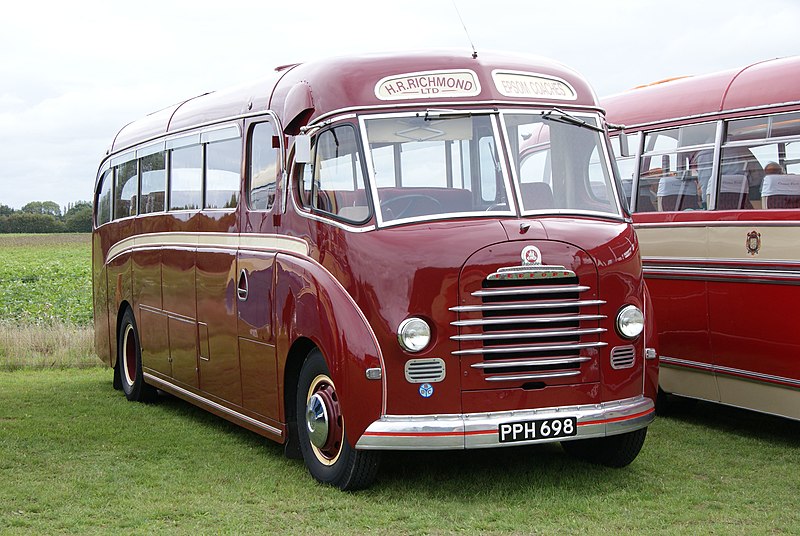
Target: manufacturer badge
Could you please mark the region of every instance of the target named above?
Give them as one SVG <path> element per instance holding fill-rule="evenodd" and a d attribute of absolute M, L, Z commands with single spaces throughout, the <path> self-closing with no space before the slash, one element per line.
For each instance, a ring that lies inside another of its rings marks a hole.
<path fill-rule="evenodd" d="M 420 395 L 424 398 L 428 398 L 432 396 L 434 390 L 432 385 L 428 383 L 424 383 L 419 387 L 419 391 Z"/>
<path fill-rule="evenodd" d="M 522 266 L 542 265 L 542 259 L 540 250 L 534 246 L 527 246 L 521 251 Z"/>
<path fill-rule="evenodd" d="M 746 247 L 748 253 L 752 256 L 758 255 L 761 245 L 761 234 L 754 230 L 747 234 Z"/>

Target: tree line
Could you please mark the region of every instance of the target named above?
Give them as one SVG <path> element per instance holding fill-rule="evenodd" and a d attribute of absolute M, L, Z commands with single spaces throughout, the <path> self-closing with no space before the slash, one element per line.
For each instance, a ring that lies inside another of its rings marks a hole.
<path fill-rule="evenodd" d="M 92 232 L 92 206 L 90 202 L 84 201 L 69 203 L 63 212 L 61 207 L 57 203 L 50 201 L 35 201 L 24 205 L 21 209 L 16 210 L 4 204 L 0 204 L 0 233 L 35 233 Z"/>

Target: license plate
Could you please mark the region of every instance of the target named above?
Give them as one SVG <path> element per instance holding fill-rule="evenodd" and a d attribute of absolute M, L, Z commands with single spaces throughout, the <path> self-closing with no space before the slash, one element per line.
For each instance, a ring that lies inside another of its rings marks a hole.
<path fill-rule="evenodd" d="M 559 418 L 536 420 L 531 420 L 500 424 L 498 428 L 499 442 L 506 443 L 559 438 L 573 436 L 577 434 L 577 421 L 576 417 L 565 417 Z"/>

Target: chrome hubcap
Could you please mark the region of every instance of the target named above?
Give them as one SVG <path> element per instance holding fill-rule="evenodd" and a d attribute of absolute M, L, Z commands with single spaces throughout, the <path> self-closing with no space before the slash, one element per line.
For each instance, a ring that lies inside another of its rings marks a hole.
<path fill-rule="evenodd" d="M 329 417 L 325 402 L 319 393 L 315 393 L 308 401 L 306 409 L 306 424 L 310 442 L 316 447 L 321 449 L 326 445 L 329 432 Z"/>

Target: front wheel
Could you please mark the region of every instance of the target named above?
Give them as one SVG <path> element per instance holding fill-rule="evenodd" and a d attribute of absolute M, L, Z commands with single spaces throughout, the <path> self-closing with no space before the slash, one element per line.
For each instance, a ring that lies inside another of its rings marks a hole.
<path fill-rule="evenodd" d="M 118 336 L 117 356 L 117 371 L 115 375 L 115 384 L 118 376 L 123 392 L 128 400 L 146 402 L 155 399 L 157 392 L 153 386 L 145 384 L 142 368 L 140 340 L 133 312 L 128 307 L 123 315 Z"/>
<path fill-rule="evenodd" d="M 308 355 L 302 367 L 299 378 L 296 405 L 297 425 L 300 447 L 304 461 L 311 475 L 320 482 L 332 485 L 343 490 L 353 490 L 367 488 L 376 478 L 379 462 L 379 453 L 355 450 L 348 444 L 345 434 L 345 420 L 340 407 L 339 397 L 322 354 L 318 349 L 314 349 Z"/>
<path fill-rule="evenodd" d="M 572 456 L 597 464 L 619 468 L 629 465 L 638 455 L 644 443 L 647 431 L 647 427 L 627 433 L 604 437 L 561 442 L 563 449 Z"/>

